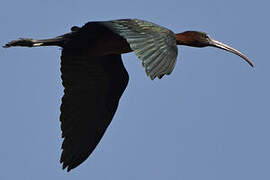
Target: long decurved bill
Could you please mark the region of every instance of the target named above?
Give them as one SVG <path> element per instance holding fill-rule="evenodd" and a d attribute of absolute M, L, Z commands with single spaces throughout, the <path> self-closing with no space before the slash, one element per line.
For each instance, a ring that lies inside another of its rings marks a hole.
<path fill-rule="evenodd" d="M 241 57 L 252 67 L 254 67 L 254 66 L 251 60 L 248 59 L 244 54 L 237 50 L 225 44 L 213 39 L 210 39 L 210 46 L 216 47 L 230 52 L 235 54 Z"/>

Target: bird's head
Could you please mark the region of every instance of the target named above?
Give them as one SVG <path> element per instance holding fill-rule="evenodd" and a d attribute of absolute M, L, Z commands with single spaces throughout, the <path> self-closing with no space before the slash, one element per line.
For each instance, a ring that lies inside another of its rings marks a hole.
<path fill-rule="evenodd" d="M 210 37 L 209 35 L 203 32 L 195 31 L 184 31 L 186 32 L 176 34 L 176 37 L 177 45 L 183 45 L 195 47 L 205 47 L 210 46 L 222 49 L 235 54 L 243 58 L 249 65 L 253 67 L 253 65 L 252 61 L 247 58 L 244 54 L 237 50 L 225 44 L 211 38 Z"/>

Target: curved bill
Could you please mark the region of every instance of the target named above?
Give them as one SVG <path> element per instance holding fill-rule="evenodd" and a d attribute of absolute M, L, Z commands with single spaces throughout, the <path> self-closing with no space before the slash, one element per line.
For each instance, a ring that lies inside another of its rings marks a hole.
<path fill-rule="evenodd" d="M 209 40 L 210 46 L 211 46 L 215 47 L 228 51 L 237 55 L 241 57 L 252 67 L 254 67 L 254 66 L 251 60 L 248 59 L 244 54 L 237 50 L 225 44 L 213 39 L 209 38 L 210 42 Z"/>

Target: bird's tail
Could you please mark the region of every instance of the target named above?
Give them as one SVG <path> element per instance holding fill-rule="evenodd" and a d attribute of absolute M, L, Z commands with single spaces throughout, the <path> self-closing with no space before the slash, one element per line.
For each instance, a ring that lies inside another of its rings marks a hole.
<path fill-rule="evenodd" d="M 9 42 L 2 47 L 7 48 L 15 46 L 30 47 L 47 46 L 62 46 L 64 42 L 64 38 L 60 36 L 55 38 L 49 39 L 36 40 L 27 38 L 21 38 L 18 40 L 14 40 Z"/>

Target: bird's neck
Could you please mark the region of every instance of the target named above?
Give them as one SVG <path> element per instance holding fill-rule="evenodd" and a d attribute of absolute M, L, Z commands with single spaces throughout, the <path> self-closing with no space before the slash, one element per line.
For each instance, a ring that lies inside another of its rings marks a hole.
<path fill-rule="evenodd" d="M 204 39 L 202 37 L 201 33 L 196 31 L 186 31 L 181 33 L 175 34 L 175 35 L 177 43 L 177 45 L 184 45 L 194 47 L 205 47 L 207 43 L 208 42 Z"/>
<path fill-rule="evenodd" d="M 188 36 L 187 37 L 185 32 L 184 32 L 182 33 L 175 34 L 177 45 L 187 45 L 191 44 L 191 40 Z"/>

